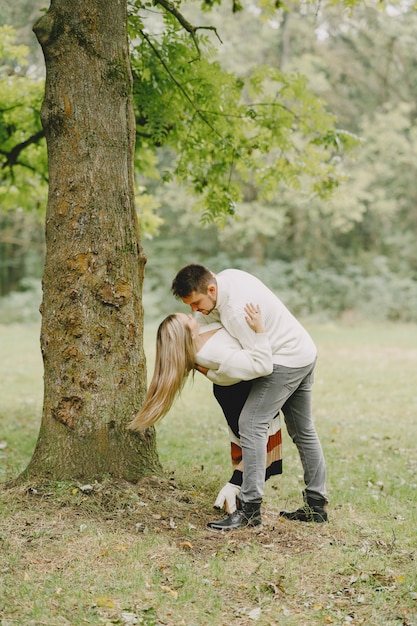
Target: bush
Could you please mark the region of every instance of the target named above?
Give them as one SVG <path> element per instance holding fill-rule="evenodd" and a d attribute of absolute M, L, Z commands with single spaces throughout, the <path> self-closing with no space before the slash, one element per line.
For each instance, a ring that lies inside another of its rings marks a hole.
<path fill-rule="evenodd" d="M 302 318 L 313 317 L 320 320 L 337 319 L 347 312 L 353 312 L 363 320 L 384 321 L 417 322 L 417 280 L 390 271 L 385 259 L 378 257 L 367 270 L 355 265 L 346 266 L 343 273 L 332 268 L 310 270 L 304 261 L 289 263 L 278 260 L 257 267 L 250 259 L 239 259 L 232 262 L 223 254 L 218 257 L 200 261 L 216 272 L 228 267 L 234 267 L 254 274 L 274 291 L 295 315 Z M 146 323 L 158 322 L 171 311 L 184 310 L 184 305 L 174 299 L 170 291 L 171 281 L 179 267 L 189 262 L 170 265 L 166 258 L 162 264 L 147 265 L 143 296 Z M 41 300 L 41 281 L 27 279 L 21 283 L 21 290 L 0 298 L 0 323 L 31 322 L 39 320 L 39 307 Z"/>
<path fill-rule="evenodd" d="M 280 260 L 271 261 L 264 265 L 254 265 L 253 259 L 236 259 L 232 261 L 223 253 L 217 257 L 209 258 L 200 261 L 216 272 L 228 267 L 234 267 L 254 274 L 274 291 L 297 317 L 314 317 L 320 319 L 337 319 L 347 312 L 354 312 L 363 320 L 417 322 L 417 282 L 409 277 L 392 272 L 385 257 L 377 257 L 367 269 L 354 265 L 347 265 L 343 271 L 329 267 L 311 270 L 304 261 L 287 262 Z M 157 279 L 153 285 L 153 291 L 164 314 L 175 309 L 175 303 L 170 292 L 170 281 L 167 281 L 167 274 L 171 280 L 181 263 L 174 268 L 164 267 L 164 282 L 163 287 Z M 152 277 L 152 267 L 148 265 L 147 270 Z M 145 280 L 145 295 L 148 288 Z"/>

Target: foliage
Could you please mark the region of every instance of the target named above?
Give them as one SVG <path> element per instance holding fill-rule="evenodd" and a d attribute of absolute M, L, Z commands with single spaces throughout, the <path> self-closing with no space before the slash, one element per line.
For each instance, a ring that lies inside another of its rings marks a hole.
<path fill-rule="evenodd" d="M 32 278 L 40 278 L 42 272 L 44 247 L 43 224 L 38 213 L 26 213 L 21 209 L 17 210 L 0 211 L 0 296 L 5 295 L 10 291 L 22 289 L 22 284 L 26 284 Z"/>
<path fill-rule="evenodd" d="M 48 4 L 48 0 L 15 0 L 12 2 L 3 2 L 0 6 L 0 25 L 11 25 L 17 33 L 17 39 L 28 48 L 29 52 L 28 58 L 30 66 L 37 66 L 38 70 L 43 67 L 42 58 L 42 53 L 36 38 L 32 32 L 32 25 L 40 16 L 42 11 L 45 11 Z"/>
<path fill-rule="evenodd" d="M 316 91 L 328 100 L 331 109 L 337 111 L 340 119 L 362 137 L 363 143 L 356 159 L 345 165 L 349 175 L 348 194 L 333 193 L 326 211 L 319 210 L 316 201 L 312 209 L 333 223 L 339 231 L 333 239 L 338 246 L 340 257 L 364 263 L 371 257 L 388 257 L 391 270 L 417 279 L 415 255 L 412 251 L 411 240 L 417 236 L 417 224 L 415 220 L 415 186 L 411 181 L 415 179 L 416 171 L 414 154 L 416 149 L 414 85 L 417 79 L 415 62 L 414 39 L 417 27 L 417 13 L 405 3 L 387 13 L 360 6 L 341 24 L 337 10 L 329 11 L 323 24 L 327 36 L 320 42 L 303 42 L 303 53 L 298 62 L 308 73 Z M 322 227 L 321 243 L 327 246 L 332 237 L 330 228 Z M 319 63 L 319 72 L 313 72 L 312 62 L 318 60 L 317 53 L 322 59 Z"/>
<path fill-rule="evenodd" d="M 178 17 L 178 13 L 164 3 L 157 3 L 150 13 L 147 3 L 132 2 L 130 18 L 130 34 L 132 41 L 132 61 L 137 119 L 138 150 L 152 146 L 170 146 L 177 156 L 162 175 L 165 181 L 175 177 L 200 197 L 195 209 L 202 211 L 202 222 L 213 220 L 223 223 L 228 215 L 234 215 L 236 203 L 242 198 L 242 182 L 256 186 L 260 199 L 270 199 L 280 184 L 325 196 L 337 186 L 339 177 L 337 153 L 354 142 L 353 136 L 336 130 L 334 116 L 327 112 L 325 105 L 308 89 L 305 78 L 298 73 L 284 73 L 276 67 L 258 65 L 244 76 L 238 76 L 225 70 L 216 59 L 217 51 L 207 35 L 198 31 L 206 26 L 193 26 Z"/>
<path fill-rule="evenodd" d="M 340 319 L 347 315 L 354 315 L 359 319 L 381 321 L 385 320 L 411 322 L 417 322 L 417 282 L 410 277 L 407 268 L 401 272 L 391 270 L 389 257 L 373 257 L 367 265 L 345 264 L 341 272 L 337 266 L 310 267 L 306 260 L 269 260 L 265 263 L 256 264 L 253 257 L 233 256 L 229 250 L 216 244 L 215 234 L 208 231 L 205 239 L 200 246 L 198 256 L 192 253 L 193 248 L 165 247 L 161 241 L 148 242 L 146 246 L 147 255 L 153 260 L 147 269 L 147 277 L 144 288 L 144 301 L 147 320 L 160 318 L 173 310 L 175 306 L 170 290 L 171 280 L 179 268 L 197 258 L 216 272 L 228 267 L 235 267 L 254 274 L 266 284 L 277 294 L 296 316 L 321 320 Z"/>
<path fill-rule="evenodd" d="M 227 215 L 234 215 L 236 202 L 241 198 L 243 180 L 258 186 L 260 198 L 269 198 L 280 182 L 290 187 L 300 187 L 301 179 L 317 193 L 328 194 L 338 183 L 338 164 L 334 157 L 342 146 L 351 143 L 351 139 L 335 129 L 335 119 L 307 87 L 305 78 L 296 72 L 287 75 L 276 68 L 259 66 L 246 77 L 240 77 L 224 70 L 215 58 L 217 51 L 207 35 L 200 34 L 202 29 L 211 30 L 210 26 L 194 27 L 169 3 L 157 3 L 158 12 L 147 3 L 130 2 L 130 29 L 137 123 L 137 170 L 147 174 L 155 170 L 151 156 L 156 147 L 170 146 L 176 153 L 172 163 L 162 174 L 162 179 L 167 180 L 174 176 L 201 198 L 196 206 L 202 213 L 204 221 L 217 220 L 223 223 Z M 27 76 L 14 76 L 4 91 L 2 106 L 3 116 L 0 140 L 4 172 L 8 173 L 7 198 L 11 204 L 35 205 L 43 200 L 41 186 L 42 178 L 46 178 L 46 159 L 38 115 L 42 86 L 42 81 L 29 80 Z M 22 198 L 19 166 L 31 169 L 41 179 L 33 181 L 32 186 L 39 190 L 40 197 Z M 22 56 L 23 49 L 12 49 L 13 54 Z M 18 129 L 15 115 L 20 121 Z"/>
<path fill-rule="evenodd" d="M 253 261 L 241 258 L 231 260 L 224 252 L 204 261 L 216 271 L 232 266 L 254 273 L 274 291 L 297 316 L 321 321 L 342 319 L 348 315 L 363 320 L 407 322 L 417 323 L 417 283 L 406 275 L 392 272 L 389 268 L 389 259 L 382 257 L 374 260 L 367 270 L 357 265 L 348 266 L 342 274 L 333 268 L 309 269 L 303 261 L 296 262 L 272 261 L 265 265 L 254 265 Z M 145 318 L 148 323 L 158 320 L 182 305 L 175 303 L 170 292 L 170 284 L 176 269 L 193 258 L 178 253 L 169 261 L 169 251 L 160 250 L 157 255 L 152 254 L 152 264 L 148 266 L 143 296 Z M 32 322 L 39 319 L 39 305 L 41 300 L 40 281 L 26 278 L 19 286 L 19 290 L 0 298 L 0 323 Z"/>
<path fill-rule="evenodd" d="M 267 273 L 270 262 L 295 263 L 294 273 L 302 271 L 303 282 L 316 285 L 313 299 L 304 287 L 297 296 L 285 287 L 283 297 L 304 312 L 330 304 L 330 315 L 339 315 L 346 305 L 361 306 L 361 315 L 412 317 L 417 268 L 415 246 L 417 223 L 415 219 L 415 96 L 416 70 L 414 44 L 417 31 L 417 14 L 407 2 L 384 10 L 369 5 L 347 10 L 337 7 L 288 4 L 285 11 L 263 1 L 261 8 L 242 3 L 242 10 L 231 13 L 232 5 L 215 4 L 215 11 L 202 12 L 196 2 L 175 5 L 131 3 L 130 23 L 137 123 L 136 171 L 138 216 L 148 258 L 145 287 L 149 317 L 173 308 L 169 293 L 170 279 L 182 262 L 212 260 L 217 268 L 244 263 L 248 259 L 247 268 Z M 45 206 L 45 187 L 38 197 L 39 184 L 22 171 L 21 184 L 10 186 L 1 206 Z M 302 138 L 303 122 L 308 119 L 310 108 L 331 125 L 329 134 L 318 124 L 318 146 L 308 132 Z M 282 141 L 288 153 L 266 152 L 274 136 Z M 224 226 L 218 230 L 209 223 L 201 232 L 199 220 L 203 210 L 204 219 L 214 218 Z M 325 173 L 316 194 L 311 171 Z M 375 271 L 371 296 L 357 286 L 370 280 Z M 343 148 L 357 143 L 357 136 L 361 137 L 360 145 L 349 158 Z M 298 132 L 290 131 L 291 116 L 297 113 Z M 338 169 L 338 178 L 326 177 L 327 167 Z M 326 275 L 334 291 L 333 298 L 327 296 Z M 202 205 L 186 190 L 199 192 Z M 16 60 L 11 62 L 13 81 L 17 72 Z M 393 299 L 382 287 L 387 279 Z M 330 109 L 339 121 L 333 121 L 326 111 Z M 202 206 L 210 200 L 210 213 Z M 274 106 L 281 113 L 270 115 Z M 383 272 L 378 259 L 384 259 Z M 177 172 L 182 182 L 174 181 Z"/>
<path fill-rule="evenodd" d="M 47 186 L 47 164 L 45 144 L 39 116 L 44 87 L 43 81 L 32 75 L 27 61 L 28 47 L 15 44 L 16 33 L 10 26 L 2 26 L 0 31 L 0 206 L 2 210 L 16 209 L 20 208 L 43 211 L 46 204 Z"/>
<path fill-rule="evenodd" d="M 140 228 L 141 232 L 145 238 L 151 238 L 159 234 L 159 228 L 162 222 L 162 218 L 157 214 L 157 210 L 160 206 L 158 200 L 153 196 L 146 193 L 144 188 L 139 188 L 139 193 L 136 199 L 136 204 L 138 208 L 137 213 Z"/>
<path fill-rule="evenodd" d="M 415 58 L 413 33 L 417 34 L 417 14 L 405 5 L 388 13 L 369 7 L 358 7 L 352 12 L 341 14 L 340 8 L 324 8 L 317 14 L 295 8 L 287 14 L 278 31 L 240 15 L 237 34 L 220 11 L 214 23 L 228 24 L 225 52 L 221 57 L 222 64 L 237 71 L 237 55 L 242 61 L 241 73 L 262 54 L 270 65 L 279 64 L 285 55 L 288 71 L 298 70 L 307 77 L 309 86 L 325 100 L 346 126 L 361 137 L 361 144 L 353 158 L 343 158 L 346 181 L 338 186 L 328 198 L 304 194 L 281 186 L 271 199 L 260 201 L 256 185 L 245 184 L 243 200 L 236 205 L 235 219 L 229 221 L 217 233 L 207 228 L 203 237 L 196 231 L 194 214 L 185 212 L 186 200 L 180 189 L 166 193 L 159 212 L 167 226 L 161 229 L 161 241 L 147 246 L 156 275 L 159 271 L 160 251 L 166 247 L 163 263 L 171 263 L 174 271 L 184 259 L 206 261 L 211 258 L 217 268 L 233 265 L 248 257 L 247 267 L 267 273 L 272 260 L 304 266 L 303 279 L 306 284 L 313 283 L 316 291 L 312 300 L 318 306 L 306 305 L 304 297 L 299 296 L 297 310 L 314 310 L 330 304 L 331 315 L 340 313 L 346 304 L 353 308 L 360 307 L 362 315 L 414 318 L 416 269 L 415 240 L 417 236 L 415 213 L 415 93 Z M 253 42 L 263 42 L 258 46 L 248 46 L 234 54 L 243 30 L 251 35 Z M 291 54 L 282 55 L 276 37 L 286 40 Z M 335 291 L 332 299 L 326 297 L 326 274 Z M 178 248 L 171 240 L 171 233 L 182 240 Z M 342 285 L 352 284 L 347 297 Z M 286 300 L 293 302 L 296 295 L 289 293 Z M 161 294 L 167 282 L 161 279 Z M 372 291 L 366 293 L 365 282 Z M 363 291 L 357 287 L 363 281 Z M 157 250 L 157 260 L 152 253 Z"/>
<path fill-rule="evenodd" d="M 2 59 L 2 74 L 6 73 L 4 64 L 12 62 L 23 65 L 27 65 L 27 60 L 28 48 L 24 45 L 17 45 L 15 42 L 15 30 L 10 26 L 5 26 L 0 27 L 0 59 Z"/>

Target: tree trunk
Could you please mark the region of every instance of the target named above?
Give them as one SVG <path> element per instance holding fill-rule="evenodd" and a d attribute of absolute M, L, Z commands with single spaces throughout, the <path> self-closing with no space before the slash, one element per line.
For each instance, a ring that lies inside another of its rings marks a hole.
<path fill-rule="evenodd" d="M 132 480 L 160 470 L 153 429 L 143 436 L 124 428 L 139 408 L 146 386 L 146 366 L 143 347 L 142 281 L 146 259 L 141 249 L 134 203 L 133 163 L 135 128 L 131 93 L 132 85 L 127 38 L 127 0 L 52 0 L 49 10 L 33 27 L 43 50 L 47 69 L 45 96 L 41 116 L 47 140 L 49 165 L 49 193 L 46 221 L 46 257 L 43 282 L 41 345 L 44 363 L 44 406 L 39 438 L 31 461 L 22 476 L 55 479 L 100 479 L 107 476 Z"/>

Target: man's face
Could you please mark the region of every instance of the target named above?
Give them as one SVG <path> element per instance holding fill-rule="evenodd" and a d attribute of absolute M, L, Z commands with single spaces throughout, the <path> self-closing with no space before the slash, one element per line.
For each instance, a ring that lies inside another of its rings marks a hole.
<path fill-rule="evenodd" d="M 193 312 L 197 311 L 205 315 L 207 315 L 215 308 L 217 300 L 217 290 L 215 285 L 209 285 L 206 293 L 204 293 L 193 291 L 189 296 L 182 298 L 182 301 L 190 306 Z"/>

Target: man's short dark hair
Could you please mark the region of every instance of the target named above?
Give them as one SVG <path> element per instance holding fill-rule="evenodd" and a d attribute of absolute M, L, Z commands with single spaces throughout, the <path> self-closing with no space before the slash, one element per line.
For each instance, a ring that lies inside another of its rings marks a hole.
<path fill-rule="evenodd" d="M 213 273 L 205 266 L 197 264 L 189 264 L 181 269 L 173 280 L 171 289 L 174 296 L 178 298 L 187 298 L 193 291 L 202 293 L 206 293 L 209 285 L 215 281 Z"/>

